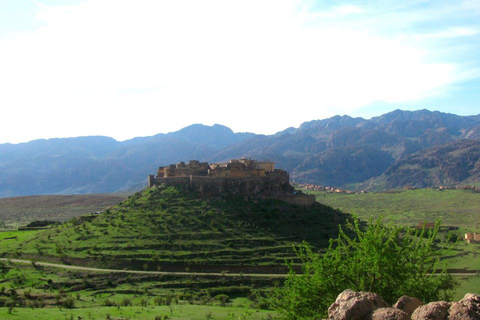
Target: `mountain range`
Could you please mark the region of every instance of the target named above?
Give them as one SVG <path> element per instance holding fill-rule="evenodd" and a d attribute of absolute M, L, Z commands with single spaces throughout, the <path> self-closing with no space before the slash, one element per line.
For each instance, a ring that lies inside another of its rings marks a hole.
<path fill-rule="evenodd" d="M 289 171 L 291 179 L 296 182 L 351 188 L 363 188 L 377 190 L 402 187 L 408 185 L 419 187 L 473 183 L 480 182 L 480 115 L 462 116 L 427 110 L 411 111 L 396 110 L 389 113 L 369 119 L 335 116 L 327 119 L 305 122 L 297 128 L 289 128 L 272 135 L 261 135 L 250 133 L 235 133 L 227 127 L 218 124 L 211 126 L 195 124 L 174 132 L 146 137 L 140 137 L 121 142 L 109 137 L 97 136 L 40 140 L 17 144 L 0 144 L 0 197 L 51 194 L 104 193 L 140 189 L 145 186 L 147 174 L 154 174 L 159 166 L 195 159 L 200 161 L 219 162 L 242 157 L 274 161 L 277 167 Z"/>

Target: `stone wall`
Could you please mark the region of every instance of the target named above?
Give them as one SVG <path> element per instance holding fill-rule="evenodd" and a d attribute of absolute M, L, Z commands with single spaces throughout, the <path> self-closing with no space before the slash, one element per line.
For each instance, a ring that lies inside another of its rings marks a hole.
<path fill-rule="evenodd" d="M 197 192 L 202 196 L 228 196 L 230 195 L 276 199 L 299 206 L 311 206 L 315 201 L 315 196 L 295 192 L 294 188 L 290 185 L 288 172 L 278 169 L 274 169 L 274 162 L 258 162 L 254 160 L 244 159 L 232 160 L 228 163 L 216 164 L 201 163 L 197 161 L 190 161 L 187 165 L 183 162 L 165 167 L 160 167 L 155 178 L 154 174 L 148 176 L 148 187 L 164 184 L 186 187 L 193 191 Z"/>
<path fill-rule="evenodd" d="M 198 192 L 203 195 L 215 196 L 216 195 L 227 194 L 243 196 L 268 195 L 276 195 L 291 194 L 295 191 L 289 182 L 289 176 L 287 172 L 281 171 L 267 172 L 265 176 L 233 177 L 216 177 L 200 176 L 178 177 L 155 177 L 149 174 L 148 181 L 148 187 L 161 184 L 174 185 L 185 187 L 187 186 L 193 190 Z M 306 203 L 306 199 L 298 199 L 299 206 Z"/>

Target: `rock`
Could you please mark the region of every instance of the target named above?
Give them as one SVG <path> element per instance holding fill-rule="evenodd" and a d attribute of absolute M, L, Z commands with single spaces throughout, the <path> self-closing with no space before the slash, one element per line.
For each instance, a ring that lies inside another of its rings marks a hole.
<path fill-rule="evenodd" d="M 426 305 L 421 306 L 416 309 L 413 313 L 411 317 L 412 320 L 447 320 L 448 315 L 448 311 L 450 307 L 451 303 L 444 301 L 437 302 L 432 302 Z"/>
<path fill-rule="evenodd" d="M 467 293 L 459 302 L 453 302 L 449 310 L 449 315 L 448 320 L 480 320 L 480 296 L 476 294 Z"/>
<path fill-rule="evenodd" d="M 419 306 L 423 305 L 422 301 L 414 297 L 410 297 L 405 295 L 401 297 L 400 297 L 395 304 L 394 307 L 407 313 L 409 317 L 413 314 L 413 313 Z"/>
<path fill-rule="evenodd" d="M 405 312 L 401 310 L 394 308 L 379 308 L 374 311 L 369 315 L 366 318 L 366 320 L 410 320 L 410 316 Z"/>
<path fill-rule="evenodd" d="M 366 292 L 358 292 L 348 289 L 340 293 L 335 302 L 329 307 L 328 312 L 329 318 L 333 318 L 335 320 L 360 320 L 370 314 L 375 310 L 379 308 L 389 307 L 389 305 L 380 298 L 377 294 Z"/>

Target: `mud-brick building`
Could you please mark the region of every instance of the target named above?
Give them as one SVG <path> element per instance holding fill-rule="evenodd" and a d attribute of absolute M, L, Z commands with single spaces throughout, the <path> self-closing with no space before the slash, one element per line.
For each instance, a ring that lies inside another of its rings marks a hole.
<path fill-rule="evenodd" d="M 162 184 L 187 186 L 203 195 L 224 195 L 251 196 L 267 198 L 274 198 L 298 205 L 312 205 L 315 201 L 315 197 L 310 195 L 306 195 L 300 192 L 295 192 L 294 188 L 290 185 L 288 172 L 280 169 L 275 169 L 275 162 L 267 161 L 259 161 L 243 158 L 230 160 L 228 163 L 218 163 L 210 164 L 193 160 L 189 161 L 188 163 L 182 162 L 159 168 L 156 176 L 149 174 L 148 181 L 148 186 L 151 187 Z"/>
<path fill-rule="evenodd" d="M 465 236 L 465 241 L 467 241 L 469 243 L 480 243 L 480 233 L 466 233 Z"/>

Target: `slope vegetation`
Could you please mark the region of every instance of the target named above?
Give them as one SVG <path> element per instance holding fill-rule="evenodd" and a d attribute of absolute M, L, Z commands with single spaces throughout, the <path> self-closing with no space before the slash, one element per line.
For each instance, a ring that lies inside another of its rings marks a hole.
<path fill-rule="evenodd" d="M 330 238 L 336 236 L 338 225 L 345 221 L 346 215 L 331 208 L 318 204 L 308 207 L 298 207 L 278 201 L 237 198 L 227 199 L 217 198 L 199 199 L 196 195 L 174 187 L 164 186 L 146 189 L 133 195 L 118 205 L 100 214 L 80 217 L 52 229 L 31 234 L 22 241 L 8 240 L 2 242 L 4 255 L 42 260 L 61 261 L 84 265 L 152 270 L 162 270 L 221 271 L 226 270 L 248 272 L 263 270 L 270 272 L 277 266 L 283 267 L 285 260 L 294 258 L 291 246 L 304 240 L 320 248 L 327 245 Z"/>

